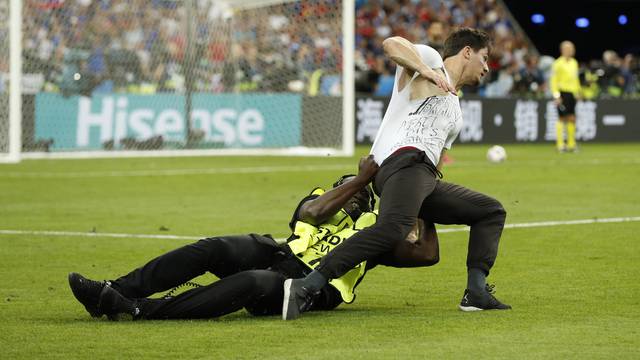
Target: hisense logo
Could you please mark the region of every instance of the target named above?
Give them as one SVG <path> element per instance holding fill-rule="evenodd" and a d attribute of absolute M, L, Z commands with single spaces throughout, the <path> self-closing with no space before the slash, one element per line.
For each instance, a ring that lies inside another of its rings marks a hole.
<path fill-rule="evenodd" d="M 117 146 L 122 139 L 129 137 L 143 140 L 160 135 L 167 140 L 180 141 L 185 139 L 186 125 L 182 109 L 168 105 L 160 110 L 144 107 L 129 107 L 129 100 L 125 97 L 117 97 L 107 96 L 94 101 L 94 107 L 90 98 L 83 97 L 79 99 L 78 107 L 76 140 L 79 147 L 85 147 L 90 145 L 90 134 L 98 131 L 101 144 L 112 139 Z M 255 146 L 263 143 L 265 124 L 263 116 L 259 110 L 251 108 L 239 110 L 232 108 L 223 108 L 211 109 L 196 108 L 192 110 L 192 126 L 197 129 L 204 130 L 204 141 L 223 143 L 228 146 L 236 145 Z"/>

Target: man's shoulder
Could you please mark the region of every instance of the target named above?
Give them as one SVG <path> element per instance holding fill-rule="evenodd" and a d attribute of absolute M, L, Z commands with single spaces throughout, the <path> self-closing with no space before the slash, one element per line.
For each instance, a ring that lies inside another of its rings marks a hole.
<path fill-rule="evenodd" d="M 435 49 L 425 44 L 414 44 L 423 61 L 432 67 L 441 67 L 443 63 L 442 55 Z"/>
<path fill-rule="evenodd" d="M 417 49 L 422 52 L 424 52 L 429 55 L 437 56 L 438 58 L 442 59 L 442 55 L 434 48 L 430 46 L 427 44 L 414 44 Z"/>

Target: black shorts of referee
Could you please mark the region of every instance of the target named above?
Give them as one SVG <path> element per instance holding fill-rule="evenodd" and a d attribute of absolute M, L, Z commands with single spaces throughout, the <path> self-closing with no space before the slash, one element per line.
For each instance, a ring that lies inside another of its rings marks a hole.
<path fill-rule="evenodd" d="M 562 102 L 558 107 L 558 112 L 560 117 L 563 117 L 571 115 L 575 115 L 576 98 L 573 93 L 567 92 L 560 92 L 560 95 Z"/>

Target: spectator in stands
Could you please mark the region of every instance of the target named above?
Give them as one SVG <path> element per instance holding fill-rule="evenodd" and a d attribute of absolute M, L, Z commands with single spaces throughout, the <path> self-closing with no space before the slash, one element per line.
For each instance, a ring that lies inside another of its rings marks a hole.
<path fill-rule="evenodd" d="M 434 21 L 430 23 L 427 32 L 427 40 L 428 40 L 427 44 L 441 53 L 444 47 L 444 41 L 448 32 L 443 23 L 439 21 Z"/>
<path fill-rule="evenodd" d="M 583 100 L 593 100 L 599 95 L 600 89 L 598 85 L 598 76 L 595 71 L 591 70 L 597 66 L 589 66 L 584 63 L 581 67 L 580 72 L 581 96 Z"/>
<path fill-rule="evenodd" d="M 637 80 L 638 66 L 636 58 L 631 54 L 627 54 L 622 61 L 621 72 L 624 79 L 624 95 L 631 95 L 637 92 Z"/>
<path fill-rule="evenodd" d="M 524 64 L 514 75 L 514 84 L 513 93 L 522 96 L 527 96 L 540 97 L 544 96 L 545 84 L 544 76 L 538 65 L 539 61 L 539 57 L 535 55 L 527 55 L 524 59 Z"/>
<path fill-rule="evenodd" d="M 607 97 L 618 97 L 622 96 L 623 91 L 625 84 L 625 78 L 622 72 L 622 62 L 617 53 L 612 50 L 608 50 L 603 53 L 602 57 L 604 64 L 603 69 L 604 73 L 600 78 L 599 84 L 603 91 L 603 95 Z"/>

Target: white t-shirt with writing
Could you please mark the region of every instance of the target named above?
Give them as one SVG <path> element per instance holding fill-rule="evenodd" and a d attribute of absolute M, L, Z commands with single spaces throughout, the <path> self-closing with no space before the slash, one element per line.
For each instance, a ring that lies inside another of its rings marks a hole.
<path fill-rule="evenodd" d="M 434 165 L 438 164 L 443 149 L 450 149 L 453 142 L 458 135 L 462 126 L 462 114 L 458 97 L 449 93 L 442 96 L 432 96 L 425 99 L 410 99 L 411 83 L 420 75 L 416 72 L 410 82 L 406 84 L 402 90 L 398 92 L 398 84 L 402 68 L 397 66 L 393 91 L 391 99 L 371 150 L 375 161 L 380 164 L 397 150 L 403 147 L 414 147 L 425 152 Z M 436 50 L 428 46 L 417 44 L 416 48 L 423 62 L 433 69 L 443 69 L 449 82 L 449 76 L 444 67 L 443 59 Z"/>

